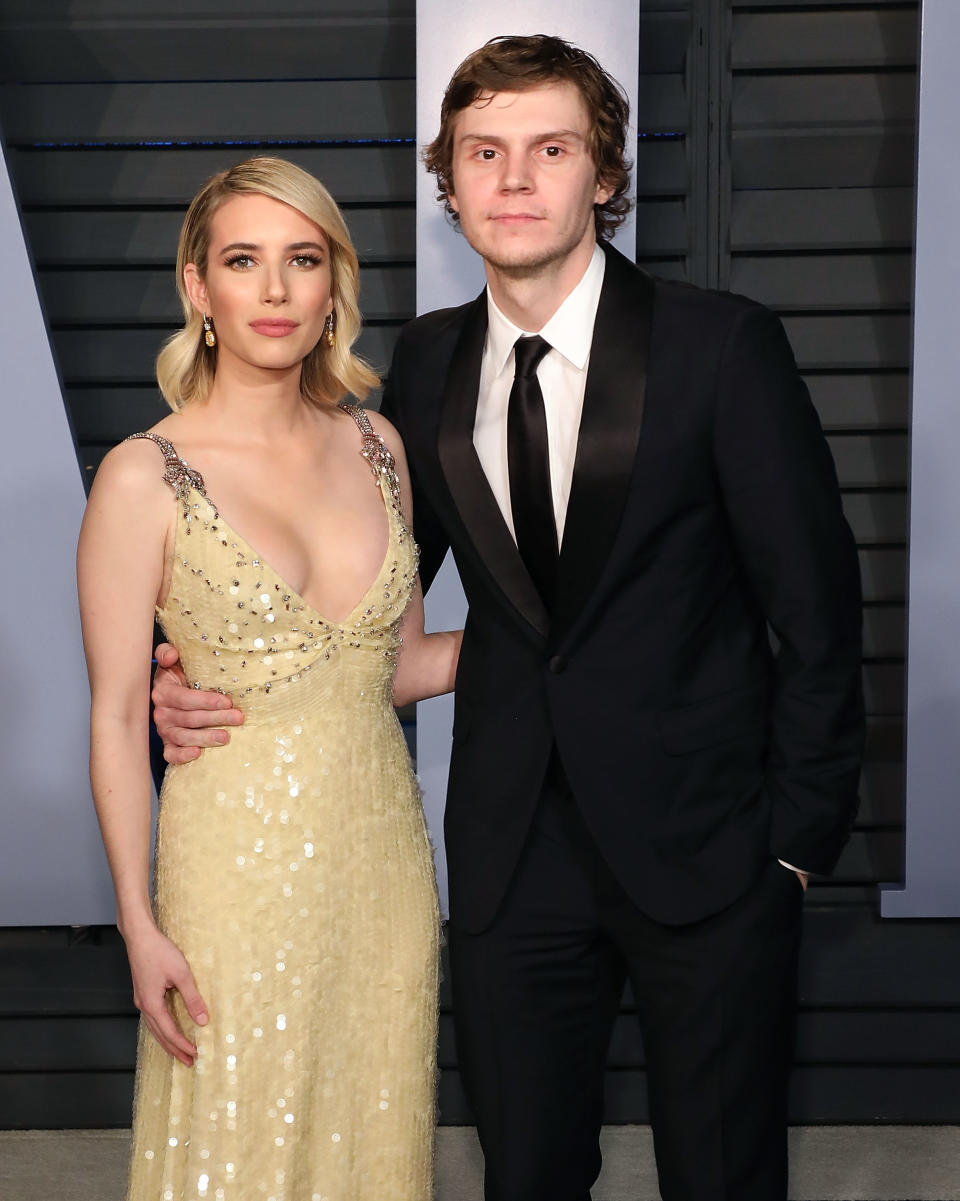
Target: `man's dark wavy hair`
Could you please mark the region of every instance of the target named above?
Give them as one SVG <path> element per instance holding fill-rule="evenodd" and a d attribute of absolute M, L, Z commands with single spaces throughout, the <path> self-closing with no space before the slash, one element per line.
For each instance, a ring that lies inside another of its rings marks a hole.
<path fill-rule="evenodd" d="M 453 150 L 455 117 L 480 97 L 500 92 L 520 92 L 550 83 L 569 82 L 579 90 L 591 120 L 587 146 L 596 168 L 598 181 L 612 192 L 605 204 L 594 206 L 597 239 L 608 240 L 631 209 L 628 195 L 630 162 L 625 158 L 625 140 L 630 108 L 621 87 L 590 54 L 557 37 L 542 34 L 529 36 L 500 36 L 492 39 L 462 62 L 452 76 L 442 102 L 440 131 L 423 153 L 426 169 L 437 178 L 437 199 L 444 202 L 447 213 L 459 220 L 448 199 L 455 190 L 453 175 Z"/>

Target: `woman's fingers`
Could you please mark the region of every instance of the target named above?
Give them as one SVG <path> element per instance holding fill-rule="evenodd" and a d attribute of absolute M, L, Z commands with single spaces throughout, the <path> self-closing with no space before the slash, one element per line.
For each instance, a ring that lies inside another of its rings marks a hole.
<path fill-rule="evenodd" d="M 138 1004 L 148 1028 L 164 1050 L 188 1066 L 192 1066 L 196 1056 L 196 1046 L 190 1042 L 179 1028 L 168 1006 L 166 994 L 161 992 Z"/>
<path fill-rule="evenodd" d="M 142 1011 L 149 1030 L 166 1052 L 187 1066 L 192 1068 L 196 1057 L 196 1048 L 181 1032 L 165 1003 L 161 1002 L 160 1006 L 149 1011 Z"/>
<path fill-rule="evenodd" d="M 149 931 L 141 931 L 127 942 L 134 985 L 134 1000 L 150 1031 L 165 1051 L 187 1066 L 193 1066 L 197 1052 L 195 1044 L 188 1039 L 180 1028 L 168 1003 L 170 993 L 174 990 L 178 992 L 191 1019 L 200 1027 L 208 1022 L 208 1012 L 186 960 L 179 948 L 153 926 Z"/>
<path fill-rule="evenodd" d="M 174 977 L 174 985 L 177 989 L 192 1020 L 198 1025 L 202 1026 L 207 1024 L 208 1018 L 207 1008 L 200 994 L 194 979 L 188 967 L 184 964 L 183 970 Z"/>

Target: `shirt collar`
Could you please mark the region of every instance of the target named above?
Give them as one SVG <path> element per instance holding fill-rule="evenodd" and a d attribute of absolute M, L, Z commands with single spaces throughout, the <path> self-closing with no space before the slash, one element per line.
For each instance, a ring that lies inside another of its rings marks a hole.
<path fill-rule="evenodd" d="M 539 332 L 543 338 L 578 370 L 583 370 L 588 360 L 593 334 L 593 328 L 605 271 L 605 258 L 598 244 L 594 249 L 589 264 L 580 280 Z M 495 304 L 488 287 L 487 292 L 488 321 L 487 348 L 495 375 L 499 375 L 505 368 L 517 339 L 530 334 L 513 324 Z"/>

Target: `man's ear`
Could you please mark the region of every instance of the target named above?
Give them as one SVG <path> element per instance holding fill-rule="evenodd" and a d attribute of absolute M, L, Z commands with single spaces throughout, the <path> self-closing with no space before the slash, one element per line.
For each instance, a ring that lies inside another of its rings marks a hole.
<path fill-rule="evenodd" d="M 454 193 L 448 187 L 447 192 L 447 202 L 452 210 L 459 215 L 459 206 Z"/>
<path fill-rule="evenodd" d="M 184 283 L 190 300 L 194 307 L 199 313 L 203 314 L 209 311 L 209 304 L 206 286 L 197 266 L 191 262 L 184 267 Z"/>
<path fill-rule="evenodd" d="M 613 189 L 602 182 L 598 180 L 595 193 L 594 203 L 601 206 L 607 202 L 613 194 Z"/>

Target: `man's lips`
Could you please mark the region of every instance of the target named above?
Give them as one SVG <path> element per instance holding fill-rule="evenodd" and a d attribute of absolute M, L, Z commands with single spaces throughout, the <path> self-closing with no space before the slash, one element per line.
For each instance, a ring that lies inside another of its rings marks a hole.
<path fill-rule="evenodd" d="M 508 213 L 491 214 L 491 220 L 502 223 L 509 224 L 515 223 L 520 224 L 540 221 L 544 219 L 542 215 L 530 213 Z"/>
<path fill-rule="evenodd" d="M 270 337 L 285 337 L 298 327 L 299 323 L 291 320 L 283 319 L 260 319 L 249 323 L 250 327 L 260 334 Z"/>

